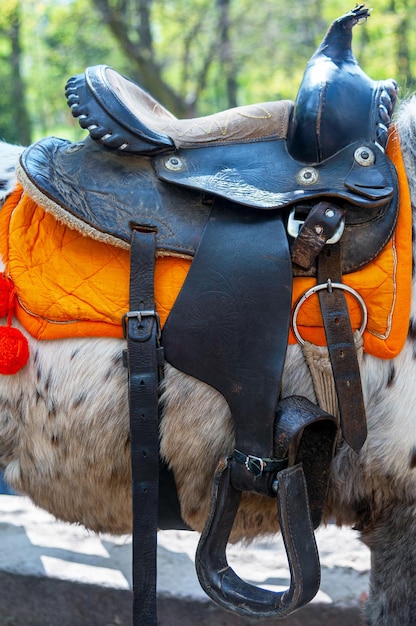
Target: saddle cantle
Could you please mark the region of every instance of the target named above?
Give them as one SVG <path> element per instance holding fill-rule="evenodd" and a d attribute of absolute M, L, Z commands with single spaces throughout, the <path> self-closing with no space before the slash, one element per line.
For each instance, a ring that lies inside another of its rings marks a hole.
<path fill-rule="evenodd" d="M 150 154 L 173 149 L 175 144 L 168 136 L 150 127 L 152 119 L 157 120 L 160 126 L 164 119 L 170 120 L 175 118 L 164 107 L 132 81 L 121 76 L 110 68 L 105 66 L 96 66 L 85 69 L 85 74 L 72 77 L 68 80 L 65 93 L 73 115 L 78 119 L 81 127 L 89 130 L 92 138 L 102 143 L 108 147 L 138 153 Z M 136 110 L 140 111 L 142 119 L 136 114 Z"/>
<path fill-rule="evenodd" d="M 130 153 L 148 155 L 171 151 L 183 147 L 256 141 L 274 137 L 281 137 L 285 131 L 291 106 L 286 107 L 285 102 L 269 102 L 238 107 L 204 117 L 189 119 L 178 119 L 138 85 L 104 64 L 86 68 L 85 73 L 69 78 L 65 90 L 68 104 L 74 117 L 78 119 L 81 127 L 88 130 L 92 138 L 108 148 Z"/>

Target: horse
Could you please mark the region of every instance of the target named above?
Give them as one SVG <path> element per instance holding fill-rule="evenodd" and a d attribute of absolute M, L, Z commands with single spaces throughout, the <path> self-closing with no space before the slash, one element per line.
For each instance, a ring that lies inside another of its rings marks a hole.
<path fill-rule="evenodd" d="M 35 339 L 15 317 L 12 323 L 28 341 L 29 355 L 26 365 L 14 374 L 0 376 L 0 465 L 7 481 L 16 492 L 29 496 L 35 504 L 62 520 L 81 524 L 95 532 L 122 534 L 132 531 L 129 401 L 127 392 L 128 374 L 122 359 L 126 341 L 116 337 L 76 337 L 42 340 Z M 413 585 L 416 557 L 414 537 L 416 532 L 416 411 L 412 381 L 416 379 L 416 286 L 413 268 L 410 319 L 404 344 L 398 356 L 383 359 L 364 352 L 359 363 L 367 424 L 367 437 L 358 452 L 344 441 L 339 441 L 330 471 L 328 489 L 321 521 L 356 527 L 372 555 L 369 598 L 364 609 L 364 621 L 369 626 L 413 626 L 416 613 Z M 235 449 L 235 432 L 230 406 L 218 389 L 165 362 L 159 402 L 162 409 L 160 432 L 160 454 L 173 471 L 183 520 L 192 529 L 203 532 L 210 513 L 212 484 L 217 469 Z M 247 491 L 243 493 L 229 538 L 230 542 L 247 541 L 279 532 L 275 499 Z M 413 225 L 416 221 L 416 95 L 400 103 L 396 123 L 412 201 Z M 282 399 L 300 395 L 317 404 L 316 390 L 300 344 L 291 344 L 286 349 L 280 392 Z M 0 201 L 5 203 L 16 186 L 14 166 L 23 148 L 0 143 Z M 413 266 L 416 253 L 413 236 Z"/>

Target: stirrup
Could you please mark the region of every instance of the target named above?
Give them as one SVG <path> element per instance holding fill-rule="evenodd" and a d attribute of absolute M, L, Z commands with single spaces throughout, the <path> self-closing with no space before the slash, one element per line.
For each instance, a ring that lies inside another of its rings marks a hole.
<path fill-rule="evenodd" d="M 320 583 L 320 564 L 309 509 L 306 484 L 302 468 L 300 464 L 278 472 L 277 502 L 280 524 L 289 564 L 291 579 L 289 588 L 282 592 L 274 592 L 257 587 L 242 580 L 228 564 L 226 556 L 226 547 L 241 498 L 241 492 L 233 487 L 230 480 L 231 461 L 227 465 L 217 473 L 215 477 L 211 511 L 198 545 L 195 563 L 200 584 L 207 595 L 222 607 L 237 614 L 254 618 L 283 617 L 311 601 L 319 589 Z"/>

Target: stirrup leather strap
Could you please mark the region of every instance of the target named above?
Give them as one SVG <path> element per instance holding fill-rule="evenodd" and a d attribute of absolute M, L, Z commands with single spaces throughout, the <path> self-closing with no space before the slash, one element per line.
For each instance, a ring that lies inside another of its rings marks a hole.
<path fill-rule="evenodd" d="M 318 283 L 323 284 L 328 283 L 328 289 L 323 289 L 318 292 L 319 300 L 338 399 L 342 431 L 344 438 L 351 448 L 358 452 L 365 442 L 367 433 L 365 409 L 362 392 L 361 379 L 356 349 L 345 296 L 343 290 L 330 288 L 331 283 L 342 283 L 340 255 L 340 247 L 337 243 L 325 248 L 318 257 L 317 274 Z"/>
<path fill-rule="evenodd" d="M 156 235 L 154 231 L 133 228 L 132 235 L 130 283 L 130 311 L 125 317 L 124 321 L 128 351 L 130 422 L 132 477 L 133 539 L 133 626 L 157 626 L 156 598 L 157 513 L 158 509 L 159 455 L 158 384 L 158 361 L 157 354 L 160 330 L 154 307 L 154 270 L 156 246 Z"/>

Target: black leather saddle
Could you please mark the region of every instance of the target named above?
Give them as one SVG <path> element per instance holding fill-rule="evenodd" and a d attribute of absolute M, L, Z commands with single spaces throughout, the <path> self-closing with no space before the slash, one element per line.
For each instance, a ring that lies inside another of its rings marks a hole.
<path fill-rule="evenodd" d="M 338 428 L 338 420 L 302 397 L 279 398 L 291 311 L 292 275 L 315 275 L 328 289 L 319 296 L 339 402 L 342 436 L 357 452 L 365 442 L 366 428 L 357 359 L 344 295 L 331 287 L 342 282 L 342 274 L 356 270 L 378 255 L 393 233 L 398 211 L 396 171 L 384 152 L 398 88 L 394 80 L 374 82 L 361 70 L 351 51 L 352 27 L 370 14 L 363 4 L 358 6 L 334 22 L 308 65 L 295 103 L 288 101 L 250 105 L 191 120 L 178 120 L 140 87 L 107 66 L 94 66 L 67 81 L 66 97 L 73 114 L 91 136 L 76 144 L 50 137 L 30 147 L 22 155 L 18 175 L 28 194 L 59 220 L 88 236 L 131 249 L 131 310 L 125 315 L 132 437 L 132 456 L 141 474 L 134 480 L 133 517 L 146 517 L 135 544 L 138 558 L 155 546 L 158 446 L 157 371 L 161 361 L 160 335 L 153 297 L 153 268 L 157 253 L 193 257 L 190 271 L 161 335 L 166 359 L 177 368 L 208 383 L 223 393 L 233 415 L 236 445 L 215 476 L 211 512 L 200 542 L 196 560 L 198 575 L 205 592 L 225 608 L 250 617 L 284 616 L 310 600 L 319 588 L 319 563 L 313 533 L 321 518 Z M 279 519 L 291 569 L 290 589 L 274 594 L 243 582 L 228 565 L 224 550 L 244 491 L 277 498 Z M 139 624 L 144 613 L 147 626 L 156 625 L 154 561 L 137 573 L 138 600 L 135 604 Z M 149 415 L 143 430 L 135 423 L 138 410 L 140 423 Z"/>

